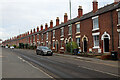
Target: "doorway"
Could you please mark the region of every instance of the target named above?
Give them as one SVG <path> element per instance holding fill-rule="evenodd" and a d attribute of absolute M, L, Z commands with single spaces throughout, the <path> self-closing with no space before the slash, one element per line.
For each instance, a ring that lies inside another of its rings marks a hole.
<path fill-rule="evenodd" d="M 104 49 L 105 54 L 107 52 L 109 52 L 109 37 L 106 35 L 105 34 L 103 43 Z"/>
<path fill-rule="evenodd" d="M 83 43 L 83 52 L 87 52 L 87 40 L 88 39 L 84 38 Z"/>

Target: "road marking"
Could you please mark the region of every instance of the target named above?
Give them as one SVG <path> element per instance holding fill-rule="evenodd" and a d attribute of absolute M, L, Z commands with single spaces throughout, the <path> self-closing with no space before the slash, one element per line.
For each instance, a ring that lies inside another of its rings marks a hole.
<path fill-rule="evenodd" d="M 99 72 L 103 73 L 114 76 L 119 77 L 120 77 L 119 75 L 107 72 L 101 71 L 96 69 L 92 69 L 87 67 L 81 66 L 77 66 L 83 68 L 90 70 Z"/>
<path fill-rule="evenodd" d="M 48 76 L 49 77 L 55 80 L 57 79 L 55 79 L 51 76 L 42 70 L 36 67 L 27 61 L 22 58 L 18 56 L 18 58 L 24 62 L 25 62 L 34 68 L 42 72 Z"/>

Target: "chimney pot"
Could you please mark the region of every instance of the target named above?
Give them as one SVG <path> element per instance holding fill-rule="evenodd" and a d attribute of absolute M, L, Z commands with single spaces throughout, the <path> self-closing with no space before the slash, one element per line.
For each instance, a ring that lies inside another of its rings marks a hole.
<path fill-rule="evenodd" d="M 45 30 L 49 29 L 48 28 L 48 24 L 46 22 L 45 26 Z"/>
<path fill-rule="evenodd" d="M 39 32 L 39 26 L 37 26 L 37 32 Z"/>
<path fill-rule="evenodd" d="M 98 4 L 97 0 L 93 0 L 93 12 L 95 13 L 98 9 Z"/>
<path fill-rule="evenodd" d="M 68 20 L 67 12 L 66 14 L 65 12 L 64 18 L 64 22 L 65 24 Z"/>
<path fill-rule="evenodd" d="M 83 17 L 83 11 L 82 6 L 79 6 L 78 11 L 78 17 L 79 19 L 82 15 Z"/>
<path fill-rule="evenodd" d="M 43 30 L 43 25 L 41 25 L 41 30 Z"/>
<path fill-rule="evenodd" d="M 50 28 L 53 28 L 53 20 L 51 20 L 50 23 Z"/>
<path fill-rule="evenodd" d="M 34 29 L 34 34 L 35 32 L 35 27 Z"/>
<path fill-rule="evenodd" d="M 57 17 L 56 22 L 56 26 L 60 25 L 59 24 L 59 17 Z"/>

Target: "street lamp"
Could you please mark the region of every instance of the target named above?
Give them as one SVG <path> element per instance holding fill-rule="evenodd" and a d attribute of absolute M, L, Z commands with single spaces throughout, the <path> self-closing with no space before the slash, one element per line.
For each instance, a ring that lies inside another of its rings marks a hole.
<path fill-rule="evenodd" d="M 72 52 L 72 24 L 70 24 L 71 32 L 71 54 Z M 70 21 L 71 19 L 71 0 L 69 0 L 69 4 L 70 12 Z"/>

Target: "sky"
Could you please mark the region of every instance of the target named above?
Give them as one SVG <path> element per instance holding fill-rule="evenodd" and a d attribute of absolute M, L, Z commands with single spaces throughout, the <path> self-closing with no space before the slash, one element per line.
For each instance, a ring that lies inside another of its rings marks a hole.
<path fill-rule="evenodd" d="M 48 27 L 50 24 L 50 20 L 53 20 L 53 25 L 55 25 L 56 21 L 56 17 L 59 17 L 60 21 L 60 23 L 64 21 L 64 14 L 67 13 L 69 19 L 69 0 L 0 0 L 0 39 L 5 40 L 23 33 L 30 31 L 32 28 L 32 30 L 38 26 L 40 27 L 41 23 L 44 27 L 46 22 L 47 24 L 48 22 Z M 87 13 L 91 11 L 92 11 L 92 1 L 94 0 L 71 0 L 72 4 L 72 18 L 73 18 L 77 17 L 78 13 L 78 6 L 82 6 L 83 10 L 83 14 Z M 97 0 L 98 2 L 98 6 L 99 8 L 103 7 L 108 4 L 110 4 L 114 2 L 114 0 Z"/>

